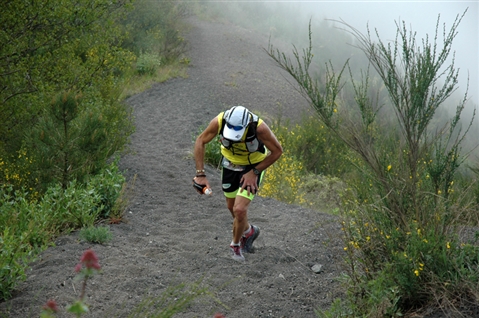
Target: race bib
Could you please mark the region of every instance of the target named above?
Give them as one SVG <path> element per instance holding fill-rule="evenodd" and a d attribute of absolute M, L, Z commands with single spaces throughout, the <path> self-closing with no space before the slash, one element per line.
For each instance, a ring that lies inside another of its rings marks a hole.
<path fill-rule="evenodd" d="M 223 156 L 222 162 L 222 166 L 227 169 L 235 171 L 244 171 L 246 167 L 242 165 L 237 165 L 232 163 L 227 159 L 224 157 Z"/>

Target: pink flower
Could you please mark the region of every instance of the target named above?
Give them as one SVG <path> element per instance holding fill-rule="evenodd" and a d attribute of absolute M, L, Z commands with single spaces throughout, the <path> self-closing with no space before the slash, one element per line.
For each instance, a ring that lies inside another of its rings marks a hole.
<path fill-rule="evenodd" d="M 83 254 L 80 260 L 80 263 L 76 265 L 75 270 L 78 273 L 81 269 L 83 264 L 87 269 L 94 269 L 98 270 L 102 269 L 98 262 L 98 259 L 94 251 L 90 249 L 87 249 Z"/>
<path fill-rule="evenodd" d="M 44 310 L 54 312 L 58 312 L 58 308 L 56 303 L 55 300 L 48 300 L 46 304 L 41 308 Z"/>
<path fill-rule="evenodd" d="M 226 318 L 226 316 L 224 314 L 220 313 L 216 313 L 213 318 Z"/>

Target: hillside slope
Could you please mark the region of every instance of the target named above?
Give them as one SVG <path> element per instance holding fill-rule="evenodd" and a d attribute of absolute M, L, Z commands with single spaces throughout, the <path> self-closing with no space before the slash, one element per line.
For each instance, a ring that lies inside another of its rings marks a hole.
<path fill-rule="evenodd" d="M 234 262 L 229 255 L 232 220 L 221 193 L 219 171 L 210 167 L 206 169 L 215 194 L 211 197 L 198 196 L 190 184 L 195 168 L 191 153 L 193 136 L 221 111 L 235 105 L 245 106 L 269 119 L 275 118 L 280 114 L 286 118 L 295 118 L 309 109 L 307 104 L 263 50 L 268 44 L 268 37 L 232 25 L 200 21 L 191 17 L 192 28 L 187 36 L 190 46 L 191 65 L 188 79 L 173 79 L 126 100 L 134 109 L 137 130 L 132 138 L 133 153 L 122 158 L 121 165 L 130 179 L 136 174 L 135 192 L 124 223 L 110 226 L 114 239 L 106 245 L 93 245 L 79 241 L 77 233 L 62 237 L 33 264 L 26 281 L 20 285 L 13 299 L 0 304 L 1 317 L 38 317 L 42 305 L 49 299 L 55 299 L 64 314 L 65 307 L 78 297 L 81 282 L 74 281 L 74 268 L 84 250 L 91 248 L 97 253 L 103 272 L 94 277 L 88 285 L 86 302 L 90 305 L 90 317 L 126 317 L 147 295 L 155 297 L 162 294 L 168 286 L 200 282 L 217 300 L 209 296 L 198 297 L 186 310 L 174 317 L 211 317 L 218 311 L 229 317 L 315 317 L 314 309 L 328 307 L 339 294 L 334 279 L 341 271 L 343 246 L 338 238 L 341 233 L 336 217 L 261 197 L 255 198 L 250 209 L 250 221 L 261 228 L 261 235 L 255 244 L 256 254 L 247 254 L 245 264 Z M 310 269 L 315 264 L 322 264 L 322 271 L 317 274 Z"/>

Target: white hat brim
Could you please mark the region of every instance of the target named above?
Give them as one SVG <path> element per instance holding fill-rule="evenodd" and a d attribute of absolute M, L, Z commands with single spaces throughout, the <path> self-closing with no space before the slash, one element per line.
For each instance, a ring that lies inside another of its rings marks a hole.
<path fill-rule="evenodd" d="M 240 141 L 245 131 L 246 127 L 243 127 L 243 129 L 237 131 L 229 128 L 225 125 L 223 133 L 223 137 L 230 140 L 235 141 Z"/>

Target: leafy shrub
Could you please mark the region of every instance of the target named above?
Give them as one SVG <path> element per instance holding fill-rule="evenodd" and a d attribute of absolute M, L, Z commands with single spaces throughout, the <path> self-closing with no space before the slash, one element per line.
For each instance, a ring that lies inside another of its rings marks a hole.
<path fill-rule="evenodd" d="M 113 215 L 117 215 L 116 206 L 118 198 L 119 199 L 123 186 L 125 183 L 126 179 L 119 170 L 118 163 L 119 157 L 107 167 L 106 167 L 98 174 L 90 178 L 87 184 L 88 191 L 93 191 L 99 195 L 100 199 L 100 203 L 94 208 L 98 210 L 98 218 L 105 219 Z"/>
<path fill-rule="evenodd" d="M 0 158 L 0 180 L 2 180 L 4 184 L 8 184 L 17 190 L 24 188 L 28 189 L 31 197 L 37 197 L 39 193 L 35 191 L 35 184 L 38 180 L 34 180 L 31 176 L 33 163 L 33 158 L 29 155 L 25 146 L 22 146 L 15 155 L 7 156 L 7 158 Z"/>
<path fill-rule="evenodd" d="M 46 248 L 55 237 L 62 233 L 67 233 L 73 229 L 86 228 L 92 227 L 99 218 L 112 208 L 117 200 L 124 178 L 119 172 L 115 161 L 109 167 L 93 178 L 91 183 L 83 185 L 75 181 L 71 182 L 65 190 L 60 184 L 50 187 L 38 201 L 30 199 L 28 192 L 19 190 L 14 191 L 12 187 L 4 186 L 0 188 L 0 245 L 1 249 L 0 268 L 0 297 L 5 298 L 9 297 L 12 289 L 16 286 L 17 282 L 25 278 L 25 272 L 29 262 L 33 260 L 37 253 Z M 99 230 L 99 240 L 106 240 L 109 235 Z M 108 205 L 108 209 L 104 208 L 104 203 Z"/>
<path fill-rule="evenodd" d="M 109 228 L 110 227 L 102 226 L 97 226 L 99 227 L 92 226 L 88 226 L 90 227 L 85 227 L 80 230 L 79 235 L 80 238 L 88 242 L 102 244 L 108 242 L 112 239 L 112 234 Z"/>
<path fill-rule="evenodd" d="M 33 260 L 33 249 L 28 242 L 28 239 L 18 235 L 18 234 L 15 230 L 8 227 L 2 228 L 0 239 L 0 300 L 9 298 L 13 289 L 15 288 L 18 282 L 26 278 L 25 272 L 28 267 L 28 263 Z"/>
<path fill-rule="evenodd" d="M 157 71 L 161 64 L 161 60 L 159 56 L 157 54 L 147 53 L 141 53 L 136 62 L 136 69 L 139 75 L 152 75 Z"/>
<path fill-rule="evenodd" d="M 353 170 L 353 167 L 350 161 L 351 157 L 351 153 L 347 147 L 327 126 L 320 122 L 318 118 L 314 116 L 303 116 L 302 120 L 291 128 L 288 145 L 293 155 L 297 158 L 301 158 L 305 171 L 316 174 L 337 177 L 341 177 Z"/>
<path fill-rule="evenodd" d="M 99 204 L 99 196 L 92 191 L 87 191 L 73 182 L 67 190 L 63 190 L 60 185 L 50 188 L 39 201 L 28 201 L 26 192 L 17 191 L 13 193 L 11 188 L 2 188 L 0 192 L 2 199 L 0 209 L 1 258 L 0 263 L 0 290 L 2 299 L 9 297 L 12 289 L 16 286 L 17 282 L 25 278 L 25 270 L 37 254 L 48 246 L 54 237 L 60 233 L 86 225 L 92 225 L 98 215 L 93 212 L 95 206 Z"/>
<path fill-rule="evenodd" d="M 84 99 L 79 95 L 75 95 L 71 92 L 65 92 L 56 96 L 48 109 L 33 128 L 27 140 L 28 147 L 33 152 L 35 171 L 34 177 L 38 178 L 38 182 L 44 190 L 50 184 L 59 182 L 65 190 L 69 182 L 75 180 L 83 183 L 91 175 L 95 175 L 105 166 L 108 159 L 118 151 L 122 150 L 132 130 L 131 123 L 126 106 L 113 103 L 106 108 L 96 99 Z"/>
<path fill-rule="evenodd" d="M 271 125 L 272 130 L 275 134 L 278 140 L 283 147 L 283 155 L 272 165 L 266 171 L 262 185 L 261 184 L 259 195 L 267 197 L 271 197 L 284 202 L 289 203 L 304 204 L 305 201 L 299 190 L 301 186 L 301 179 L 304 173 L 303 163 L 294 156 L 289 148 L 291 135 L 288 127 L 281 125 L 280 120 L 276 123 Z"/>
<path fill-rule="evenodd" d="M 93 189 L 87 189 L 83 186 L 77 184 L 74 180 L 65 190 L 60 186 L 50 187 L 39 202 L 37 206 L 44 218 L 43 222 L 44 230 L 49 230 L 53 233 L 58 233 L 67 232 L 74 229 L 92 225 L 97 220 L 102 207 L 100 194 Z M 49 215 L 46 215 L 46 211 L 49 211 Z"/>
<path fill-rule="evenodd" d="M 458 104 L 454 113 L 447 123 L 430 127 L 438 122 L 437 111 L 456 88 L 458 72 L 453 64 L 445 65 L 460 21 L 464 15 L 457 17 L 448 33 L 442 28 L 443 44 L 438 44 L 439 18 L 434 39 L 425 38 L 420 48 L 415 42 L 415 33 L 407 30 L 404 22 L 397 25 L 397 36 L 394 42 L 373 41 L 370 34 L 365 35 L 344 23 L 376 71 L 377 77 L 372 79 L 368 71 L 362 74 L 361 81 L 355 80 L 347 62 L 338 73 L 329 65 L 321 79 L 312 76 L 308 71 L 312 61 L 311 26 L 309 31 L 310 45 L 300 53 L 293 48 L 293 60 L 283 53 L 270 47 L 269 55 L 296 80 L 301 90 L 309 99 L 322 123 L 335 133 L 362 160 L 355 164 L 359 172 L 346 181 L 351 188 L 340 209 L 343 226 L 348 267 L 347 296 L 343 307 L 334 304 L 334 316 L 344 316 L 352 312 L 357 317 L 392 317 L 433 305 L 457 308 L 471 300 L 475 302 L 478 292 L 479 276 L 477 272 L 479 261 L 479 247 L 476 242 L 459 238 L 458 231 L 477 210 L 471 192 L 472 178 L 459 189 L 457 180 L 459 168 L 467 156 L 461 152 L 461 144 L 473 122 L 461 124 L 460 117 L 467 100 L 467 93 Z M 392 123 L 385 120 L 386 111 L 379 100 L 370 97 L 380 95 L 378 91 L 371 91 L 371 82 L 381 81 L 389 95 L 389 102 L 385 104 L 398 122 Z M 345 68 L 350 70 L 354 107 L 339 100 L 351 92 L 343 92 L 342 75 Z"/>
<path fill-rule="evenodd" d="M 186 4 L 180 1 L 157 1 L 139 0 L 134 2 L 133 9 L 126 16 L 123 23 L 129 36 L 123 43 L 123 47 L 133 52 L 139 57 L 141 52 L 155 52 L 157 57 L 162 57 L 161 64 L 168 64 L 177 61 L 186 52 L 186 44 L 179 31 L 183 29 L 181 22 L 183 17 L 186 13 Z"/>

